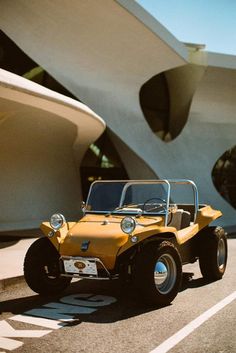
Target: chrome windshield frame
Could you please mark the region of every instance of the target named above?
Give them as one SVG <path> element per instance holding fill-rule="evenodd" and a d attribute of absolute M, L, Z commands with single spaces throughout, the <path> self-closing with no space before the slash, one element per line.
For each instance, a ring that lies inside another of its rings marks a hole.
<path fill-rule="evenodd" d="M 171 184 L 188 185 L 192 187 L 194 203 L 194 223 L 196 222 L 197 214 L 199 207 L 199 199 L 197 187 L 195 183 L 191 180 L 187 179 L 172 179 L 166 180 L 168 179 L 150 180 L 103 180 L 95 181 L 91 184 L 88 195 L 86 203 L 86 208 L 88 205 L 88 201 L 90 197 L 93 185 L 97 183 L 125 183 L 121 193 L 120 201 L 118 207 L 122 207 L 123 202 L 125 198 L 125 194 L 128 187 L 132 185 L 139 184 L 162 184 L 167 186 L 166 209 L 163 214 L 165 217 L 165 226 L 167 226 L 168 220 L 169 209 L 171 193 Z M 90 213 L 102 214 L 112 212 L 110 211 L 99 211 L 91 210 L 93 211 L 85 210 L 85 214 Z"/>
<path fill-rule="evenodd" d="M 165 226 L 167 226 L 169 209 L 170 191 L 170 184 L 168 180 L 143 180 L 131 181 L 130 179 L 130 181 L 126 183 L 122 191 L 119 207 L 121 207 L 125 198 L 126 190 L 127 190 L 129 186 L 137 184 L 139 185 L 144 184 L 160 184 L 167 185 L 167 193 L 166 204 L 166 208 L 164 213 L 162 213 L 165 217 Z"/>
<path fill-rule="evenodd" d="M 162 184 L 167 186 L 166 193 L 167 197 L 166 198 L 166 209 L 164 213 L 161 214 L 165 216 L 165 226 L 167 225 L 168 219 L 169 208 L 170 192 L 170 185 L 168 180 L 111 180 L 105 181 L 107 180 L 103 180 L 101 181 L 95 181 L 91 184 L 88 195 L 86 203 L 86 208 L 88 205 L 88 201 L 90 197 L 92 189 L 92 186 L 97 183 L 124 183 L 124 186 L 121 193 L 120 201 L 118 207 L 122 207 L 123 202 L 125 198 L 125 194 L 128 187 L 132 185 L 151 184 Z M 85 213 L 90 213 L 103 214 L 107 212 L 105 211 L 90 211 L 86 210 Z M 108 214 L 112 211 L 107 211 Z"/>

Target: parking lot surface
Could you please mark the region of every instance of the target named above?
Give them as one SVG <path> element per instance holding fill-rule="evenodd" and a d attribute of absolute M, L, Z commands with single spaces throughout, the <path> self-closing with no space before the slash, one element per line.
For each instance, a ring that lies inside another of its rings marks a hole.
<path fill-rule="evenodd" d="M 130 287 L 122 287 L 118 282 L 100 281 L 96 282 L 87 280 L 74 282 L 67 291 L 60 296 L 42 298 L 31 291 L 24 282 L 12 286 L 0 293 L 1 309 L 0 334 L 0 352 L 53 352 L 116 353 L 125 352 L 146 353 L 150 352 L 161 353 L 167 352 L 178 353 L 188 352 L 229 353 L 236 352 L 235 322 L 236 318 L 236 239 L 232 238 L 228 240 L 229 248 L 229 256 L 227 270 L 222 280 L 207 284 L 202 278 L 197 263 L 183 267 L 185 272 L 194 272 L 193 280 L 184 279 L 181 291 L 171 305 L 160 308 L 148 308 L 137 301 L 135 294 Z"/>

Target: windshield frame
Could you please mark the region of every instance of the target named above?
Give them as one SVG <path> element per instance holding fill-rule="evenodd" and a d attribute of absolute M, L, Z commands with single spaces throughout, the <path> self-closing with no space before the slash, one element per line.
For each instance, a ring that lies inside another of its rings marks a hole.
<path fill-rule="evenodd" d="M 193 194 L 193 199 L 195 208 L 194 215 L 194 224 L 197 217 L 197 212 L 199 207 L 198 192 L 196 184 L 192 181 L 187 179 L 171 179 L 169 180 L 165 179 L 160 180 L 101 180 L 95 181 L 91 184 L 85 205 L 84 214 L 115 214 L 120 215 L 125 214 L 129 214 L 129 211 L 126 210 L 122 212 L 122 206 L 125 199 L 126 192 L 128 188 L 132 185 L 158 184 L 163 184 L 166 188 L 166 205 L 165 212 L 159 212 L 159 215 L 165 216 L 165 226 L 167 226 L 169 210 L 171 189 L 171 184 L 179 184 L 181 185 L 186 184 L 190 184 L 192 188 Z M 87 210 L 89 200 L 93 187 L 97 183 L 124 183 L 124 186 L 122 190 L 119 204 L 117 207 L 121 209 L 109 211 L 101 210 L 103 211 L 95 210 Z M 147 216 L 151 216 L 158 215 L 158 212 L 153 212 L 155 213 L 150 212 L 146 213 L 142 210 L 141 214 Z M 135 212 L 130 209 L 130 214 L 136 215 L 140 215 L 140 212 Z"/>

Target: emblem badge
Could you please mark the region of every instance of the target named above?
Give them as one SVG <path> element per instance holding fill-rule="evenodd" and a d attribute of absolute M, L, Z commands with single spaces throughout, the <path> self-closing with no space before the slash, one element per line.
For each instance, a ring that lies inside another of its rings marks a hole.
<path fill-rule="evenodd" d="M 86 266 L 83 262 L 78 261 L 74 263 L 74 266 L 80 270 L 84 269 Z"/>
<path fill-rule="evenodd" d="M 90 241 L 89 240 L 85 240 L 84 242 L 83 240 L 81 247 L 81 251 L 87 251 L 89 247 Z"/>

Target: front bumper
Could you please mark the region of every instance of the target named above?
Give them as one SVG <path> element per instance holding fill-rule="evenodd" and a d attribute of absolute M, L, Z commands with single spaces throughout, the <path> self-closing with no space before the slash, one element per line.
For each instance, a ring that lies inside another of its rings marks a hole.
<path fill-rule="evenodd" d="M 106 268 L 104 264 L 99 258 L 91 257 L 69 256 L 62 256 L 60 259 L 61 276 L 75 278 L 87 279 L 104 280 L 109 280 L 118 279 L 119 275 L 117 274 L 113 274 Z"/>

